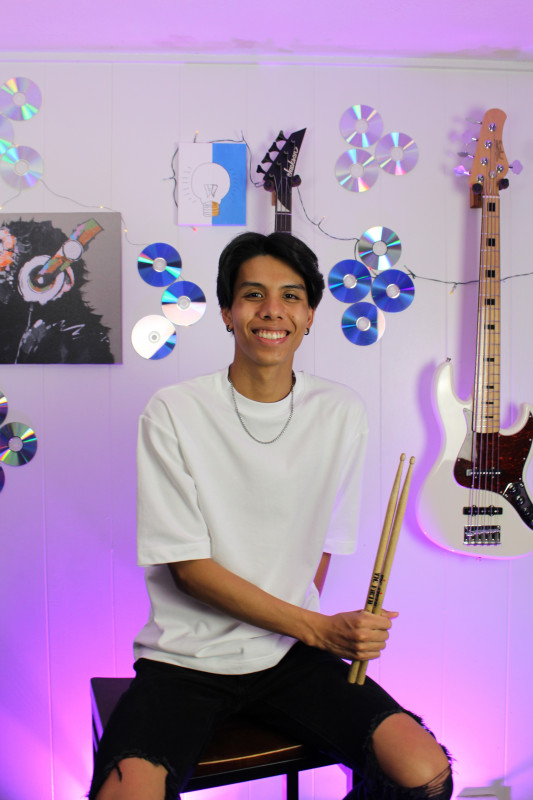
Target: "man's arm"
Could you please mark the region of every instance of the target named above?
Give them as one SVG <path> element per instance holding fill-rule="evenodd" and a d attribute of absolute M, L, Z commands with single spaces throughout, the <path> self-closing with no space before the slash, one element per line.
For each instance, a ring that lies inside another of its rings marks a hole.
<path fill-rule="evenodd" d="M 169 567 L 177 586 L 187 594 L 240 620 L 258 627 L 295 638 L 311 646 L 326 650 L 349 660 L 370 660 L 378 657 L 385 646 L 392 618 L 398 615 L 394 612 L 383 611 L 381 615 L 373 615 L 364 611 L 357 611 L 328 615 L 305 609 L 282 600 L 266 592 L 208 558 L 172 563 Z M 324 579 L 328 560 L 323 554 L 315 579 L 320 581 L 320 574 Z"/>

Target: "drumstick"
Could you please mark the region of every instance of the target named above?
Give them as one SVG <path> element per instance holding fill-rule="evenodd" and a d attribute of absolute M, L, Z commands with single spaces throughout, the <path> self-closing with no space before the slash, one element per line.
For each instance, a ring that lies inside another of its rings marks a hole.
<path fill-rule="evenodd" d="M 380 590 L 380 586 L 384 561 L 398 497 L 405 455 L 403 452 L 400 457 L 400 461 L 395 478 L 389 499 L 373 569 L 364 610 L 368 612 L 373 613 L 376 598 Z M 362 662 L 353 660 L 348 679 L 349 683 L 355 683 L 357 679 L 358 673 Z"/>
<path fill-rule="evenodd" d="M 402 454 L 388 504 L 367 598 L 365 610 L 375 614 L 381 611 L 384 597 L 406 508 L 413 466 L 416 458 L 411 457 L 402 491 L 396 508 L 395 508 L 398 495 L 405 454 Z M 368 661 L 353 661 L 347 681 L 360 685 L 364 684 L 365 677 Z"/>

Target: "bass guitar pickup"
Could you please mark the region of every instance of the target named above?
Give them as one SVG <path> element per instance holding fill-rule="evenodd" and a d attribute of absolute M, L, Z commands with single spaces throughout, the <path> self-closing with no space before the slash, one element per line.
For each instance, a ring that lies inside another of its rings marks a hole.
<path fill-rule="evenodd" d="M 503 508 L 501 507 L 490 505 L 492 506 L 463 506 L 463 515 L 471 517 L 480 516 L 498 516 L 503 514 Z"/>
<path fill-rule="evenodd" d="M 500 526 L 480 525 L 469 525 L 464 527 L 464 536 L 463 543 L 466 545 L 499 545 L 501 542 L 501 530 Z"/>

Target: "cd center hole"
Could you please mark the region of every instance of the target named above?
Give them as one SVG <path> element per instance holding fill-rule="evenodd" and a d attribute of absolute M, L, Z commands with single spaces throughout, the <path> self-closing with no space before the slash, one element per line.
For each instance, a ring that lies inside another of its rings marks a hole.
<path fill-rule="evenodd" d="M 344 276 L 343 280 L 343 284 L 346 288 L 351 289 L 355 288 L 355 287 L 357 283 L 357 279 L 354 275 L 350 274 L 348 274 Z"/>
<path fill-rule="evenodd" d="M 23 443 L 20 437 L 14 436 L 9 439 L 8 445 L 9 449 L 13 452 L 20 452 L 23 447 Z"/>
<path fill-rule="evenodd" d="M 395 299 L 400 295 L 400 291 L 399 287 L 395 284 L 391 284 L 387 286 L 386 290 L 386 294 L 389 298 L 394 299 Z"/>
<path fill-rule="evenodd" d="M 378 241 L 373 244 L 373 250 L 374 254 L 378 256 L 382 256 L 386 254 L 388 249 L 387 244 L 383 241 Z"/>
<path fill-rule="evenodd" d="M 359 134 L 365 133 L 368 129 L 369 125 L 367 120 L 363 119 L 358 119 L 355 125 L 355 129 L 356 133 L 361 133 Z"/>
<path fill-rule="evenodd" d="M 357 329 L 364 332 L 365 331 L 369 330 L 371 326 L 371 322 L 368 317 L 366 317 L 362 316 L 357 319 L 356 325 Z"/>
<path fill-rule="evenodd" d="M 26 101 L 26 97 L 24 93 L 19 91 L 14 94 L 12 99 L 14 104 L 15 105 L 19 107 L 23 106 L 24 105 Z"/>
<path fill-rule="evenodd" d="M 158 272 L 162 272 L 166 269 L 167 265 L 167 263 L 165 259 L 161 257 L 156 257 L 154 260 L 152 265 L 154 270 Z"/>
<path fill-rule="evenodd" d="M 350 173 L 353 178 L 359 178 L 363 176 L 364 172 L 364 167 L 360 164 L 352 164 L 350 167 Z"/>
<path fill-rule="evenodd" d="M 16 162 L 13 169 L 15 173 L 19 176 L 23 176 L 27 174 L 30 170 L 30 166 L 29 162 L 24 159 L 20 159 L 20 160 Z"/>
<path fill-rule="evenodd" d="M 391 158 L 395 161 L 401 161 L 404 157 L 404 151 L 401 147 L 395 146 L 391 148 L 390 153 Z"/>
<path fill-rule="evenodd" d="M 188 309 L 191 304 L 191 302 L 189 298 L 185 296 L 182 296 L 178 299 L 177 304 L 180 309 L 184 310 Z"/>

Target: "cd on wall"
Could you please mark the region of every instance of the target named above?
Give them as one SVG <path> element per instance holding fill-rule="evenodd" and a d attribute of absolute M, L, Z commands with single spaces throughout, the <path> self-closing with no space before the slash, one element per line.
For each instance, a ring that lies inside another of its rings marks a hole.
<path fill-rule="evenodd" d="M 372 281 L 370 272 L 366 266 L 354 259 L 345 259 L 334 265 L 329 274 L 328 279 L 328 287 L 335 298 L 342 302 L 349 303 L 357 302 L 367 295 L 370 290 Z"/>
<path fill-rule="evenodd" d="M 377 308 L 374 304 L 366 302 L 360 302 L 352 305 L 345 311 L 341 322 L 343 333 L 349 341 L 357 345 L 364 346 L 370 345 L 379 340 L 383 335 L 385 328 L 385 319 L 381 310 Z"/>
<path fill-rule="evenodd" d="M 414 298 L 414 284 L 410 277 L 403 271 L 395 269 L 388 269 L 381 273 L 374 279 L 371 290 L 373 299 L 377 307 L 386 312 L 392 313 L 399 312 L 407 308 L 412 302 Z"/>
<path fill-rule="evenodd" d="M 133 328 L 131 336 L 132 344 L 137 353 L 145 359 L 158 360 L 165 357 L 171 353 L 176 343 L 176 330 L 169 320 L 162 316 L 158 315 L 149 315 L 140 319 Z"/>
<path fill-rule="evenodd" d="M 5 83 L 0 86 L 0 114 L 13 120 L 18 121 L 31 119 L 39 110 L 41 106 L 42 98 L 40 89 L 34 82 L 27 78 L 21 77 L 9 78 Z"/>
<path fill-rule="evenodd" d="M 0 116 L 0 155 L 2 155 L 14 145 L 14 134 L 13 127 L 9 121 L 9 120 L 2 116 Z"/>
<path fill-rule="evenodd" d="M 373 107 L 366 105 L 354 105 L 347 109 L 342 116 L 340 122 L 339 126 L 341 134 L 346 141 L 354 147 L 359 148 L 365 148 L 372 145 L 380 138 L 383 128 L 383 122 L 380 114 Z"/>
<path fill-rule="evenodd" d="M 8 411 L 8 403 L 7 399 L 0 389 L 0 424 L 3 422 L 7 415 Z"/>
<path fill-rule="evenodd" d="M 362 192 L 366 191 L 374 185 L 379 175 L 379 171 L 377 163 L 373 155 L 366 150 L 353 148 L 344 152 L 337 160 L 335 167 L 335 174 L 338 182 L 345 189 L 352 192 Z"/>
<path fill-rule="evenodd" d="M 37 448 L 37 439 L 33 430 L 28 426 L 19 422 L 11 422 L 0 427 L 0 461 L 11 466 L 17 466 L 26 464 L 32 459 L 36 452 Z"/>
<path fill-rule="evenodd" d="M 366 230 L 358 242 L 356 248 L 361 260 L 369 269 L 382 270 L 388 269 L 396 263 L 400 257 L 401 253 L 401 243 L 396 233 L 390 229 L 382 226 L 377 226 Z"/>
<path fill-rule="evenodd" d="M 378 142 L 376 146 L 375 153 L 376 160 L 380 168 L 386 172 L 393 175 L 403 175 L 412 170 L 417 163 L 419 154 L 417 145 L 411 137 L 406 134 L 398 132 L 393 132 L 382 137 Z"/>
<path fill-rule="evenodd" d="M 42 177 L 43 169 L 43 164 L 40 155 L 33 148 L 25 146 L 11 147 L 0 157 L 0 173 L 4 179 L 10 186 L 20 190 L 33 187 Z"/>
<path fill-rule="evenodd" d="M 138 270 L 141 278 L 150 285 L 159 287 L 167 286 L 175 281 L 180 277 L 182 266 L 182 261 L 180 255 L 176 249 L 170 245 L 165 243 L 154 243 L 147 246 L 140 254 L 138 260 Z"/>
<path fill-rule="evenodd" d="M 162 295 L 162 309 L 165 316 L 175 324 L 182 326 L 189 326 L 199 321 L 205 312 L 206 308 L 206 299 L 201 289 L 194 283 L 180 280 L 168 287 Z"/>

